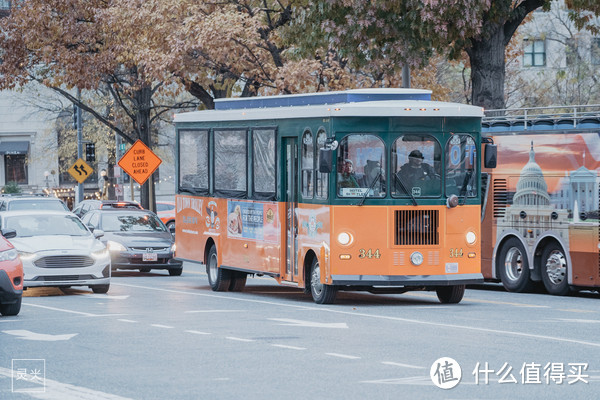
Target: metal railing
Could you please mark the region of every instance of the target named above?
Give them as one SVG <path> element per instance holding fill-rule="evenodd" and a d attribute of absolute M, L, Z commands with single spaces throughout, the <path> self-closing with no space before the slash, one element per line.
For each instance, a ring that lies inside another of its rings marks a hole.
<path fill-rule="evenodd" d="M 491 128 L 495 127 L 516 128 L 519 130 L 528 130 L 544 128 L 556 129 L 552 127 L 559 127 L 565 129 L 572 129 L 588 127 L 591 128 L 600 127 L 600 104 L 593 105 L 581 105 L 538 107 L 507 109 L 502 109 L 486 110 L 482 123 L 484 127 Z"/>

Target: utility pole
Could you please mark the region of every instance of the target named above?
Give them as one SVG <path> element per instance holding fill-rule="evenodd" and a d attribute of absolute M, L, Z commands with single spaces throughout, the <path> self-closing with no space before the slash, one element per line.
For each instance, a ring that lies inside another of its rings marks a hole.
<path fill-rule="evenodd" d="M 77 153 L 78 159 L 82 159 L 83 155 L 82 130 L 82 114 L 81 109 L 78 105 L 74 105 L 74 124 L 77 131 Z M 83 183 L 78 183 L 77 198 L 76 204 L 80 203 L 84 197 L 84 187 Z M 81 91 L 78 87 L 77 92 L 77 99 L 79 103 L 81 100 Z"/>

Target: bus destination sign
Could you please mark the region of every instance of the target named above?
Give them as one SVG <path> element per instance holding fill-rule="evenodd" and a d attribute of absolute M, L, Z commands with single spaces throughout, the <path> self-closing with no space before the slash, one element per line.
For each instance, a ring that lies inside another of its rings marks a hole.
<path fill-rule="evenodd" d="M 137 140 L 118 162 L 118 165 L 136 181 L 140 185 L 144 184 L 145 182 L 159 166 L 162 161 L 158 156 L 151 151 L 151 149 L 140 140 Z"/>

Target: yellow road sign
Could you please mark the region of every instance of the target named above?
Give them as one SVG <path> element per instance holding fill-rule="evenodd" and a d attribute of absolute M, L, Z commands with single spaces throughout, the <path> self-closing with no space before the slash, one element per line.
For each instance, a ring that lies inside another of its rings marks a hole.
<path fill-rule="evenodd" d="M 70 167 L 68 171 L 75 179 L 78 183 L 82 183 L 94 172 L 92 167 L 91 167 L 84 161 L 80 158 Z"/>

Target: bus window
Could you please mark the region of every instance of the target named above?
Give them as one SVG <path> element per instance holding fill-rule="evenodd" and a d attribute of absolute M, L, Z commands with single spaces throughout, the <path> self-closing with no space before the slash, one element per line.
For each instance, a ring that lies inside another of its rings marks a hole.
<path fill-rule="evenodd" d="M 392 185 L 392 196 L 395 197 L 439 197 L 441 194 L 440 164 L 441 156 L 441 147 L 439 143 L 433 136 L 427 135 L 404 135 L 397 138 L 392 146 L 392 170 L 394 174 Z"/>
<path fill-rule="evenodd" d="M 338 149 L 337 168 L 337 192 L 339 197 L 363 197 L 367 192 L 369 197 L 386 197 L 386 192 L 385 167 L 386 163 L 385 156 L 385 147 L 382 140 L 378 137 L 374 135 L 364 134 L 353 134 L 345 137 L 341 141 Z"/>
<path fill-rule="evenodd" d="M 247 185 L 247 132 L 244 130 L 214 130 L 214 151 L 215 155 L 214 159 L 215 177 L 215 191 L 219 194 L 227 194 L 237 198 L 241 198 L 246 197 Z"/>
<path fill-rule="evenodd" d="M 301 180 L 302 195 L 304 199 L 313 199 L 313 182 L 314 160 L 314 152 L 313 137 L 311 132 L 308 130 L 304 132 L 302 139 L 302 145 L 301 172 L 302 170 Z"/>
<path fill-rule="evenodd" d="M 275 138 L 276 131 L 273 129 L 253 130 L 253 176 L 254 190 L 253 197 L 257 199 L 271 200 L 275 200 L 276 185 Z"/>
<path fill-rule="evenodd" d="M 477 174 L 477 156 L 475 143 L 473 139 L 470 135 L 462 134 L 456 134 L 451 137 L 446 146 L 446 195 L 449 196 L 453 194 L 459 196 L 476 197 L 478 193 Z"/>
<path fill-rule="evenodd" d="M 321 199 L 328 199 L 328 180 L 329 174 L 319 172 L 318 167 L 320 164 L 320 155 L 317 150 L 317 159 L 315 170 L 316 180 L 316 198 Z M 325 147 L 327 137 L 326 132 L 322 129 L 320 129 L 317 135 L 317 149 L 320 149 Z"/>
<path fill-rule="evenodd" d="M 208 157 L 208 130 L 180 130 L 179 135 L 179 185 L 180 189 L 196 193 L 207 193 L 209 188 Z"/>

